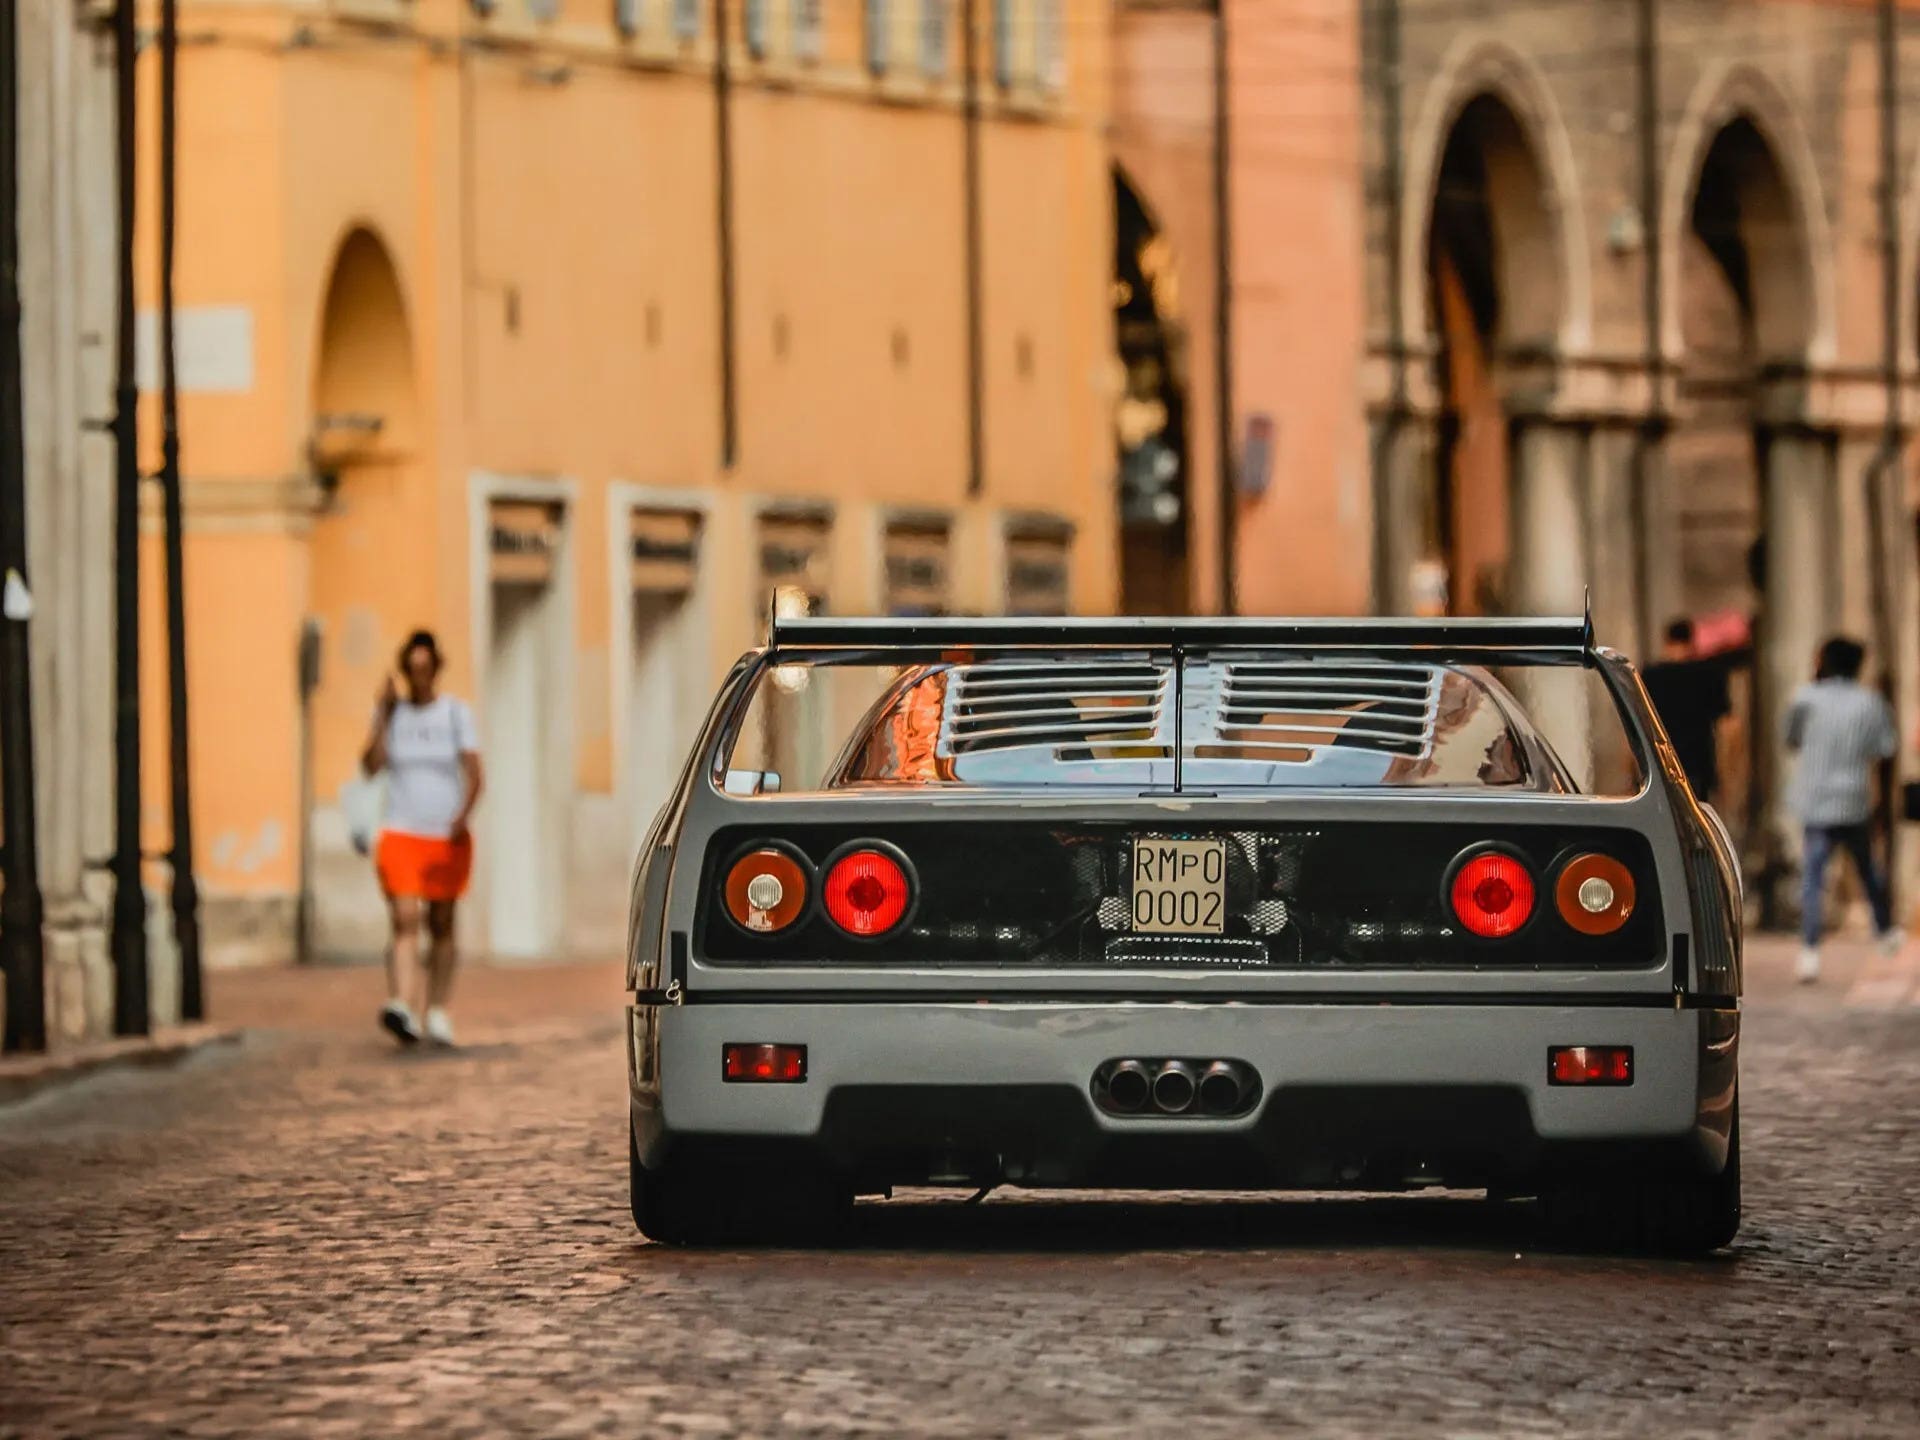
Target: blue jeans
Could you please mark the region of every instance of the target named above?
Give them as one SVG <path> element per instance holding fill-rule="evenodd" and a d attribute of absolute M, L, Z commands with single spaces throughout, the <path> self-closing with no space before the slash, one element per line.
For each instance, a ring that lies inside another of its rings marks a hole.
<path fill-rule="evenodd" d="M 1870 827 L 1864 823 L 1834 826 L 1806 826 L 1804 832 L 1802 914 L 1802 939 L 1808 946 L 1818 945 L 1822 933 L 1824 883 L 1828 862 L 1836 846 L 1849 853 L 1868 893 L 1876 934 L 1884 934 L 1892 927 L 1886 879 L 1873 862 Z"/>

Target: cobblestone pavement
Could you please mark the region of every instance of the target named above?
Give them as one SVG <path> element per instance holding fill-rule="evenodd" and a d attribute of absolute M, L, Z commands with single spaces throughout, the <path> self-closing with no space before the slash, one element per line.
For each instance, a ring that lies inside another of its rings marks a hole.
<path fill-rule="evenodd" d="M 0 1113 L 0 1435 L 768 1435 L 845 1434 L 1199 1436 L 1283 1433 L 1911 1435 L 1920 1430 L 1920 1142 L 1920 961 L 1896 999 L 1888 966 L 1842 954 L 1819 990 L 1789 991 L 1781 953 L 1759 956 L 1747 1031 L 1744 1108 L 1749 1223 L 1731 1256 L 1697 1263 L 1593 1259 L 1537 1252 L 1526 1209 L 1452 1197 L 1373 1200 L 1062 1199 L 1001 1193 L 973 1209 L 930 1192 L 860 1207 L 856 1239 L 834 1252 L 678 1253 L 641 1243 L 626 1214 L 616 970 L 594 967 L 478 973 L 465 994 L 465 1050 L 443 1058 L 397 1056 L 372 1030 L 369 973 L 216 978 L 216 1012 L 262 1028 L 174 1070 L 104 1075 Z"/>

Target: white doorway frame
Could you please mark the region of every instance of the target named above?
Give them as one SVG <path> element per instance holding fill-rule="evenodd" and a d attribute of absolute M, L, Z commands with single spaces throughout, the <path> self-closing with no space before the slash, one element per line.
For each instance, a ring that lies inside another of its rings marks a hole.
<path fill-rule="evenodd" d="M 712 562 L 714 495 L 710 490 L 616 481 L 609 484 L 607 521 L 609 630 L 608 650 L 614 796 L 616 805 L 624 805 L 631 792 L 631 691 L 634 667 L 631 634 L 634 622 L 630 556 L 631 530 L 629 517 L 637 510 L 661 510 L 694 513 L 700 517 L 692 588 L 686 599 L 682 624 L 711 667 L 714 607 L 717 579 L 723 567 Z M 703 670 L 698 677 L 702 690 L 696 701 L 676 696 L 676 714 L 690 713 L 696 705 L 703 714 L 713 685 L 713 675 Z M 625 820 L 637 839 L 646 819 L 628 816 Z"/>
<path fill-rule="evenodd" d="M 559 874 L 563 888 L 571 871 L 566 852 L 571 843 L 577 783 L 576 653 L 578 646 L 576 571 L 572 525 L 578 502 L 579 482 L 567 477 L 512 476 L 477 469 L 470 474 L 468 490 L 469 641 L 474 709 L 480 714 L 483 763 L 494 738 L 485 714 L 494 621 L 491 564 L 491 506 L 497 501 L 521 501 L 553 505 L 560 513 L 551 579 L 551 624 L 562 639 L 553 658 L 553 692 L 548 702 L 559 721 L 551 733 L 542 789 L 556 801 L 543 842 L 560 848 Z M 490 914 L 492 865 L 499 853 L 482 798 L 480 832 L 482 850 L 469 903 L 462 906 L 462 944 L 489 946 L 488 919 Z M 552 897 L 562 927 L 556 939 L 562 952 L 567 948 L 568 895 Z"/>

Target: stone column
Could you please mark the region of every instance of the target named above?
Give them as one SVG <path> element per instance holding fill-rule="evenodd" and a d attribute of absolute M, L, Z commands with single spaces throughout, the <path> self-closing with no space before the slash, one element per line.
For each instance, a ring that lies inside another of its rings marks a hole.
<path fill-rule="evenodd" d="M 1516 615 L 1578 615 L 1584 607 L 1591 574 L 1591 544 L 1586 502 L 1588 437 L 1585 427 L 1545 418 L 1515 418 L 1511 440 L 1510 493 L 1511 514 L 1510 609 Z M 1524 698 L 1541 728 L 1580 784 L 1588 786 L 1593 780 L 1592 725 L 1584 670 L 1535 671 L 1523 679 Z"/>
<path fill-rule="evenodd" d="M 1790 861 L 1799 854 L 1798 824 L 1786 803 L 1786 781 L 1792 769 L 1784 741 L 1784 714 L 1795 690 L 1812 676 L 1818 645 L 1836 627 L 1839 611 L 1839 584 L 1834 545 L 1837 527 L 1836 443 L 1831 431 L 1797 427 L 1773 430 L 1762 436 L 1763 530 L 1766 549 L 1762 620 L 1756 669 L 1760 692 L 1761 735 L 1756 738 L 1756 757 L 1769 842 L 1765 854 L 1771 871 L 1776 861 Z"/>
<path fill-rule="evenodd" d="M 1434 497 L 1436 492 L 1437 436 L 1431 416 L 1404 413 L 1396 418 L 1375 417 L 1373 444 L 1376 500 L 1373 593 L 1376 612 L 1401 616 L 1416 610 L 1413 582 L 1416 563 L 1434 556 Z"/>

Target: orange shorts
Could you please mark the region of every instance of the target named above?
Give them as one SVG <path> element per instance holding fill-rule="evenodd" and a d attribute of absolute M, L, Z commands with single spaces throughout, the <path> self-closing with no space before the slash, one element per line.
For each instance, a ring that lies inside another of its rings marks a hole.
<path fill-rule="evenodd" d="M 447 902 L 459 899 L 466 889 L 471 871 L 473 847 L 471 837 L 458 841 L 383 830 L 379 837 L 375 853 L 375 868 L 382 889 L 388 896 L 417 898 L 432 902 Z"/>

